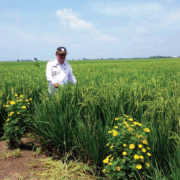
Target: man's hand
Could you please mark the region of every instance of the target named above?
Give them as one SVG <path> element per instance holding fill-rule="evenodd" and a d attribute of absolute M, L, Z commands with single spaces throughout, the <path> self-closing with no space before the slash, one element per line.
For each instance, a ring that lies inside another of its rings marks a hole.
<path fill-rule="evenodd" d="M 59 85 L 59 83 L 54 83 L 54 87 L 57 88 Z"/>

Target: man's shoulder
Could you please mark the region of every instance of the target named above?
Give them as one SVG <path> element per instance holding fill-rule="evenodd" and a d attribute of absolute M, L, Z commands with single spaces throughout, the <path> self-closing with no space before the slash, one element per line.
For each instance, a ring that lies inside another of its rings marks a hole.
<path fill-rule="evenodd" d="M 70 63 L 66 61 L 65 62 L 66 65 L 71 67 Z"/>
<path fill-rule="evenodd" d="M 47 63 L 48 65 L 52 64 L 52 65 L 56 63 L 56 59 L 51 59 L 53 60 L 49 60 Z"/>

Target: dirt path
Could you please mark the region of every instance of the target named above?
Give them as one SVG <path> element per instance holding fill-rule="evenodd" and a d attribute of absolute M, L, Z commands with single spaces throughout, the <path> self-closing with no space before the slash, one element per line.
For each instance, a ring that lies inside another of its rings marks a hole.
<path fill-rule="evenodd" d="M 18 157 L 14 155 L 12 155 L 16 150 L 8 150 L 4 141 L 0 141 L 0 180 L 10 179 L 14 180 L 18 179 L 17 177 L 18 175 L 23 177 L 23 180 L 28 179 L 32 179 L 32 174 L 29 172 L 37 169 L 41 163 L 35 160 L 42 158 L 41 159 L 46 157 L 43 155 L 41 155 L 34 157 L 34 151 L 30 150 L 21 150 L 22 152 L 20 157 Z"/>

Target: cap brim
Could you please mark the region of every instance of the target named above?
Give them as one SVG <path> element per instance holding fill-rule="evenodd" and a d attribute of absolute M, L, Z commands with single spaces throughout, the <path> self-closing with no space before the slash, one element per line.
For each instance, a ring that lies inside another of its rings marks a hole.
<path fill-rule="evenodd" d="M 59 54 L 69 54 L 65 51 L 57 51 L 59 50 L 55 51 Z"/>

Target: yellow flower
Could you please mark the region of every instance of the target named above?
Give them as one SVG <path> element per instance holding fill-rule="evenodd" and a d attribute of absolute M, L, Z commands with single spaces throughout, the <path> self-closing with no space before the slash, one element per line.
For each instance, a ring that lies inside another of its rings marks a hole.
<path fill-rule="evenodd" d="M 27 99 L 24 101 L 28 102 L 30 100 Z"/>
<path fill-rule="evenodd" d="M 138 125 L 140 123 L 136 122 L 133 122 L 134 125 Z"/>
<path fill-rule="evenodd" d="M 110 150 L 111 149 L 115 146 L 110 146 Z"/>
<path fill-rule="evenodd" d="M 113 136 L 117 136 L 118 134 L 119 133 L 115 130 L 113 130 Z"/>
<path fill-rule="evenodd" d="M 142 152 L 146 152 L 146 148 L 145 150 L 143 147 Z"/>
<path fill-rule="evenodd" d="M 138 138 L 141 138 L 142 136 L 143 135 L 138 135 Z"/>
<path fill-rule="evenodd" d="M 109 158 L 108 160 L 107 158 L 103 160 L 103 163 L 106 164 L 109 162 Z"/>
<path fill-rule="evenodd" d="M 112 165 L 111 161 L 109 164 L 110 165 Z"/>
<path fill-rule="evenodd" d="M 118 126 L 113 127 L 116 129 L 118 129 Z"/>
<path fill-rule="evenodd" d="M 7 119 L 7 121 L 10 121 L 10 119 Z"/>
<path fill-rule="evenodd" d="M 115 118 L 116 121 L 120 119 L 119 118 Z"/>
<path fill-rule="evenodd" d="M 146 132 L 150 132 L 150 129 L 149 128 L 145 128 L 144 131 Z"/>
<path fill-rule="evenodd" d="M 138 170 L 142 169 L 142 166 L 139 164 L 137 164 L 136 167 Z"/>
<path fill-rule="evenodd" d="M 16 103 L 14 101 L 10 101 L 10 104 L 13 105 Z"/>
<path fill-rule="evenodd" d="M 23 101 L 20 99 L 21 100 L 16 100 L 19 102 Z"/>
<path fill-rule="evenodd" d="M 125 161 L 127 160 L 123 159 L 123 163 L 125 163 Z"/>
<path fill-rule="evenodd" d="M 16 97 L 19 95 L 15 94 L 15 98 Z"/>
<path fill-rule="evenodd" d="M 151 154 L 149 153 L 146 154 L 149 156 L 151 156 Z"/>
<path fill-rule="evenodd" d="M 149 163 L 145 163 L 145 164 L 148 168 L 150 165 Z"/>
<path fill-rule="evenodd" d="M 144 160 L 144 157 L 143 156 L 139 156 L 139 159 Z"/>
<path fill-rule="evenodd" d="M 130 133 L 133 129 L 134 128 L 128 128 L 128 130 Z"/>
<path fill-rule="evenodd" d="M 108 131 L 108 133 L 112 133 L 112 131 Z"/>
<path fill-rule="evenodd" d="M 17 114 L 20 114 L 20 112 L 17 112 Z"/>
<path fill-rule="evenodd" d="M 4 106 L 7 108 L 10 106 L 8 105 Z"/>
<path fill-rule="evenodd" d="M 123 144 L 124 147 L 126 147 L 126 144 Z"/>
<path fill-rule="evenodd" d="M 106 171 L 106 169 L 103 169 L 104 174 Z"/>
<path fill-rule="evenodd" d="M 147 141 L 148 140 L 143 140 L 143 142 L 142 140 L 143 144 L 148 144 Z"/>
<path fill-rule="evenodd" d="M 20 97 L 23 97 L 23 95 L 20 95 Z"/>
<path fill-rule="evenodd" d="M 114 158 L 113 156 L 110 160 L 112 162 Z"/>
<path fill-rule="evenodd" d="M 136 153 L 134 156 L 134 159 L 139 159 L 139 157 Z"/>
<path fill-rule="evenodd" d="M 151 150 L 149 149 L 151 148 L 147 147 L 148 150 Z"/>
<path fill-rule="evenodd" d="M 123 155 L 127 155 L 127 152 L 124 151 L 122 154 Z"/>
<path fill-rule="evenodd" d="M 121 168 L 119 166 L 115 168 L 117 169 L 115 170 L 120 171 Z"/>
<path fill-rule="evenodd" d="M 8 123 L 5 125 L 10 125 Z"/>
<path fill-rule="evenodd" d="M 26 109 L 26 106 L 22 106 L 22 109 Z"/>
<path fill-rule="evenodd" d="M 32 100 L 32 98 L 29 98 L 29 100 Z"/>
<path fill-rule="evenodd" d="M 140 123 L 138 123 L 138 126 L 142 126 L 142 124 Z"/>
<path fill-rule="evenodd" d="M 131 118 L 129 118 L 129 121 L 133 121 L 133 119 Z"/>
<path fill-rule="evenodd" d="M 108 144 L 105 145 L 108 146 L 109 146 L 109 142 Z"/>
<path fill-rule="evenodd" d="M 140 148 L 144 147 L 140 144 L 137 146 Z"/>
<path fill-rule="evenodd" d="M 135 145 L 134 144 L 130 144 L 129 149 L 134 149 L 135 147 Z"/>

